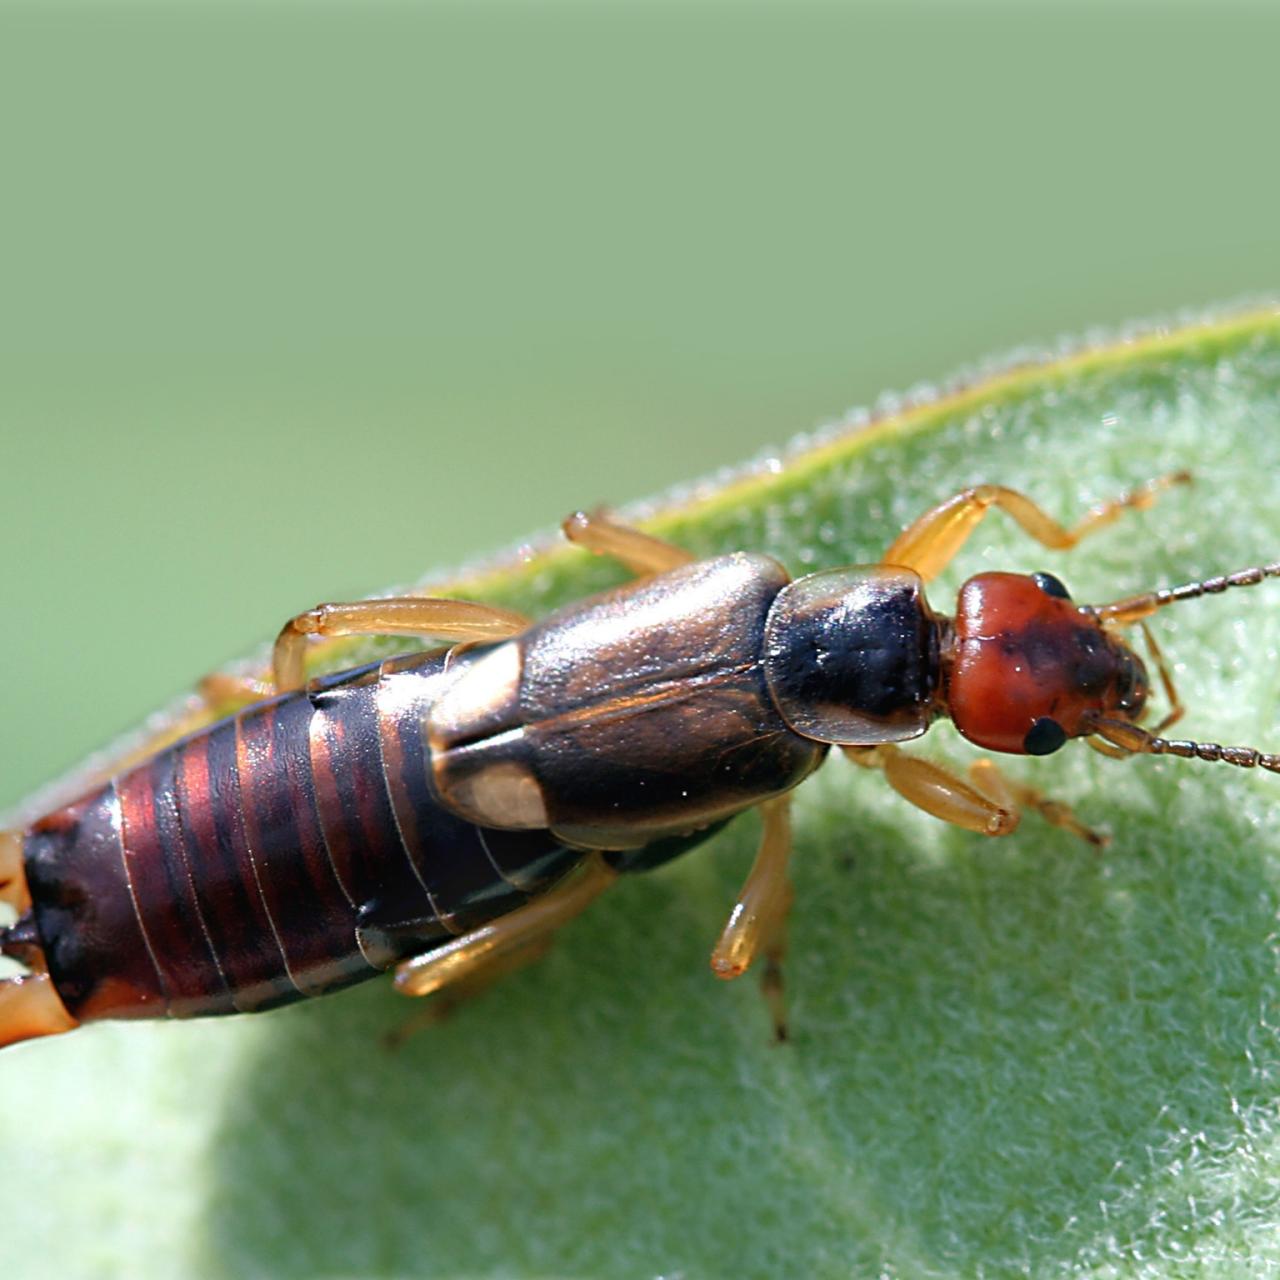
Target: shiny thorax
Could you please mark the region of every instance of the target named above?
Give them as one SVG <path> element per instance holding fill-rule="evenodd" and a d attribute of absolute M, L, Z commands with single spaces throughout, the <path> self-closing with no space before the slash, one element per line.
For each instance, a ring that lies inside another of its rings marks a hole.
<path fill-rule="evenodd" d="M 287 622 L 274 649 L 271 685 L 234 679 L 245 709 L 117 773 L 89 795 L 18 832 L 0 832 L 0 894 L 20 915 L 0 936 L 0 949 L 29 966 L 29 975 L 0 982 L 0 1045 L 99 1019 L 251 1012 L 339 988 L 391 967 L 406 995 L 476 986 L 542 944 L 623 872 L 650 869 L 692 848 L 733 816 L 758 806 L 764 819 L 758 856 L 711 957 L 715 973 L 734 978 L 762 955 L 776 1034 L 785 1035 L 779 969 L 789 903 L 789 795 L 835 744 L 921 809 L 978 834 L 1008 835 L 1026 808 L 1098 846 L 1106 841 L 1063 806 L 978 759 L 964 776 L 900 750 L 944 714 L 979 748 L 1043 756 L 1082 736 L 1105 755 L 1170 754 L 1280 772 L 1280 755 L 1158 737 L 1182 712 L 1170 675 L 1143 620 L 1167 604 L 1280 576 L 1278 564 L 1095 606 L 1078 606 L 1052 574 L 981 573 L 962 586 L 954 618 L 933 612 L 924 591 L 990 507 L 1003 508 L 1044 545 L 1062 549 L 1186 477 L 1178 474 L 1133 491 L 1066 530 L 1015 491 L 980 485 L 931 510 L 894 541 L 881 564 L 821 572 L 793 581 L 773 558 L 742 552 L 701 560 L 638 531 L 581 512 L 564 526 L 572 540 L 623 560 L 639 579 L 535 621 L 474 602 L 412 597 L 319 606 Z M 304 648 L 312 635 L 427 634 L 464 642 L 303 684 Z M 1170 707 L 1153 732 L 1140 727 L 1151 689 L 1146 669 L 1120 632 L 1142 627 Z"/>
<path fill-rule="evenodd" d="M 794 611 L 792 585 L 782 567 L 769 557 L 739 553 L 691 564 L 564 609 L 490 651 L 447 689 L 427 717 L 435 781 L 445 802 L 474 821 L 496 826 L 547 827 L 571 845 L 595 849 L 637 848 L 659 838 L 687 834 L 792 788 L 821 761 L 827 746 L 795 729 L 786 714 L 797 671 L 820 638 L 783 630 L 791 647 L 779 643 L 774 619 Z M 836 642 L 841 659 L 853 667 L 860 638 L 852 631 Z M 926 696 L 915 689 L 893 701 L 913 705 Z M 899 651 L 896 667 L 911 667 L 910 657 Z"/>

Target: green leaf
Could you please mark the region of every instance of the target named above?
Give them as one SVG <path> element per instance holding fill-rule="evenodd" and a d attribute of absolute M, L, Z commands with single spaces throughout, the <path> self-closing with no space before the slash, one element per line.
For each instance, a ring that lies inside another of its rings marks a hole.
<path fill-rule="evenodd" d="M 10 1203 L 3 1254 L 5 1275 L 144 1276 L 1228 1276 L 1280 1267 L 1274 1220 L 1279 1152 L 1276 917 L 1280 906 L 1280 779 L 1198 762 L 1104 759 L 1074 744 L 1055 757 L 1009 765 L 1115 837 L 1105 857 L 1034 818 L 998 843 L 947 828 L 904 805 L 877 778 L 834 760 L 798 795 L 792 947 L 787 970 L 794 1041 L 775 1048 L 753 979 L 727 986 L 711 978 L 706 956 L 749 861 L 758 826 L 749 816 L 690 858 L 622 884 L 564 934 L 551 956 L 392 1053 L 379 1040 L 413 1011 L 382 982 L 278 1014 L 178 1025 L 102 1025 L 5 1053 L 3 1135 Z M 1257 312 L 1009 369 L 881 415 L 662 508 L 651 527 L 703 553 L 740 546 L 774 551 L 795 571 L 875 559 L 903 523 L 971 482 L 993 481 L 1025 490 L 1061 518 L 1158 474 L 1189 467 L 1197 480 L 1060 557 L 1039 549 L 996 514 L 931 593 L 937 607 L 978 568 L 1051 569 L 1088 601 L 1275 560 L 1280 548 L 1280 318 Z M 1273 585 L 1172 609 L 1156 626 L 1188 707 L 1186 735 L 1276 749 L 1280 603 Z M 617 579 L 610 566 L 568 548 L 459 575 L 454 590 L 538 610 Z M 942 725 L 923 749 L 962 765 L 975 753 Z"/>

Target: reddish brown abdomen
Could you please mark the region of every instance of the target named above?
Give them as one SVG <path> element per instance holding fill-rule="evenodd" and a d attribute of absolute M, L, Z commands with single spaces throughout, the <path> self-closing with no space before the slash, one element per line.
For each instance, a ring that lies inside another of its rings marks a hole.
<path fill-rule="evenodd" d="M 68 1010 L 78 1019 L 200 1015 L 263 1009 L 351 984 L 521 904 L 569 869 L 580 855 L 567 851 L 545 832 L 486 832 L 446 811 L 428 787 L 421 720 L 444 678 L 442 653 L 393 660 L 314 685 L 307 691 L 266 702 L 167 749 L 91 795 L 35 824 L 25 836 L 25 855 L 36 923 L 51 975 Z"/>

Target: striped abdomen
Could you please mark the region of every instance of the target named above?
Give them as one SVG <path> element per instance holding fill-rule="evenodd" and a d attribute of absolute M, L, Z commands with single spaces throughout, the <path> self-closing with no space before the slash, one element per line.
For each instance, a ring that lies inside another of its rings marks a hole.
<path fill-rule="evenodd" d="M 564 874 L 580 858 L 543 831 L 486 831 L 446 811 L 432 790 L 422 730 L 425 711 L 471 655 L 462 655 L 446 677 L 442 652 L 396 659 L 313 684 L 308 690 L 257 705 L 161 752 L 98 791 L 35 824 L 25 835 L 25 857 L 37 930 L 55 986 L 73 1017 L 187 1016 L 263 1009 L 348 985 L 522 904 Z"/>

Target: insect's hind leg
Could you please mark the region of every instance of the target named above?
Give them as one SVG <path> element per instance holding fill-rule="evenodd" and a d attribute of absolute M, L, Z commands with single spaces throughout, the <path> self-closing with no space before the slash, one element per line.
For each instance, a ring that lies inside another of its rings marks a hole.
<path fill-rule="evenodd" d="M 471 642 L 499 640 L 523 630 L 530 621 L 519 613 L 470 601 L 418 596 L 407 596 L 322 605 L 291 618 L 282 629 L 274 645 L 271 678 L 217 672 L 203 678 L 198 693 L 209 706 L 227 714 L 275 694 L 300 688 L 305 681 L 305 652 L 310 639 L 359 635 L 412 635 Z M 561 526 L 567 539 L 597 553 L 614 556 L 639 575 L 655 574 L 689 562 L 695 557 L 684 549 L 614 521 L 603 512 L 575 512 Z"/>
<path fill-rule="evenodd" d="M 577 511 L 562 521 L 562 531 L 568 540 L 598 554 L 607 555 L 619 560 L 635 574 L 643 576 L 663 572 L 691 562 L 695 558 L 692 553 L 678 546 L 614 521 L 602 510 L 591 512 Z"/>
<path fill-rule="evenodd" d="M 205 677 L 199 685 L 200 696 L 213 708 L 229 713 L 267 697 L 301 688 L 306 678 L 305 663 L 307 647 L 313 638 L 402 635 L 475 642 L 505 639 L 529 626 L 529 619 L 516 612 L 470 601 L 433 597 L 408 596 L 323 604 L 290 618 L 279 634 L 274 645 L 271 678 L 217 672 Z"/>
<path fill-rule="evenodd" d="M 617 879 L 619 873 L 608 865 L 599 854 L 590 855 L 584 867 L 561 884 L 514 911 L 430 951 L 401 962 L 395 969 L 395 989 L 408 996 L 427 996 L 448 986 L 474 979 L 492 965 L 545 938 L 579 914 Z"/>
<path fill-rule="evenodd" d="M 926 582 L 938 575 L 954 557 L 977 526 L 992 508 L 999 508 L 1012 517 L 1029 536 L 1050 549 L 1065 550 L 1114 521 L 1126 510 L 1142 510 L 1151 506 L 1162 491 L 1191 481 L 1190 472 L 1180 471 L 1157 478 L 1092 509 L 1071 529 L 1057 522 L 1029 498 L 1018 491 L 995 485 L 981 485 L 966 490 L 926 512 L 898 536 L 884 555 L 883 563 L 915 570 Z"/>
<path fill-rule="evenodd" d="M 505 978 L 539 961 L 550 951 L 554 941 L 554 935 L 549 932 L 512 950 L 483 958 L 467 973 L 451 980 L 447 986 L 433 994 L 425 1003 L 426 1007 L 383 1037 L 384 1044 L 391 1049 L 398 1049 L 420 1030 L 439 1024 L 452 1016 L 461 1006 L 478 997 Z"/>

